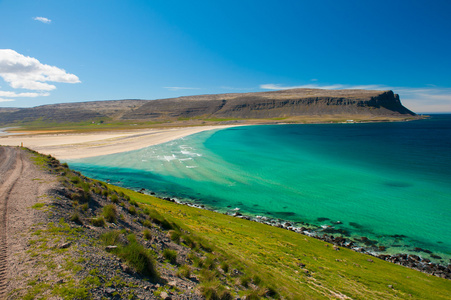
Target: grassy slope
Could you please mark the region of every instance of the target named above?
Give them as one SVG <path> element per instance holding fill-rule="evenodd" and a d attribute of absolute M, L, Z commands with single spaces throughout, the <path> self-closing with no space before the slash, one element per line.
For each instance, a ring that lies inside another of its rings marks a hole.
<path fill-rule="evenodd" d="M 210 241 L 218 251 L 246 266 L 265 281 L 274 283 L 280 294 L 292 299 L 320 298 L 387 299 L 402 298 L 415 299 L 448 299 L 451 294 L 451 281 L 439 278 L 384 261 L 343 248 L 338 251 L 324 242 L 286 230 L 262 224 L 169 202 L 121 188 L 113 188 L 122 191 L 140 203 L 149 204 L 168 219 Z"/>

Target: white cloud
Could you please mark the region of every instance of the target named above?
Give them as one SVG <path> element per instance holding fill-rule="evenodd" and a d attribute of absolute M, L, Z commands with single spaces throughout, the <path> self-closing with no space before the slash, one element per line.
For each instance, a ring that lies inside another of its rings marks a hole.
<path fill-rule="evenodd" d="M 43 17 L 34 17 L 33 20 L 40 21 L 40 22 L 48 24 L 51 23 L 51 20 L 47 18 Z"/>
<path fill-rule="evenodd" d="M 197 90 L 201 88 L 187 87 L 164 87 L 164 88 L 172 91 L 185 90 Z"/>
<path fill-rule="evenodd" d="M 27 56 L 22 55 L 11 49 L 0 49 L 0 76 L 12 87 L 32 90 L 49 91 L 57 88 L 53 85 L 45 82 L 80 83 L 80 80 L 76 75 L 68 73 L 64 70 L 57 67 L 40 63 L 37 59 Z"/>
<path fill-rule="evenodd" d="M 0 102 L 5 102 L 16 101 L 14 99 L 10 99 L 0 98 Z"/>
<path fill-rule="evenodd" d="M 0 97 L 34 97 L 43 96 L 47 96 L 50 94 L 48 93 L 37 93 L 33 92 L 21 93 L 17 93 L 9 91 L 0 91 Z"/>
<path fill-rule="evenodd" d="M 295 86 L 285 86 L 278 84 L 264 84 L 260 85 L 260 89 L 276 90 L 280 90 L 298 88 L 325 89 L 357 89 L 380 90 L 391 90 L 395 93 L 400 95 L 400 99 L 405 106 L 411 110 L 418 113 L 425 112 L 451 112 L 451 88 L 442 88 L 429 84 L 425 87 L 416 88 L 408 87 L 394 87 L 383 85 L 352 85 L 336 84 L 330 85 L 310 84 Z"/>

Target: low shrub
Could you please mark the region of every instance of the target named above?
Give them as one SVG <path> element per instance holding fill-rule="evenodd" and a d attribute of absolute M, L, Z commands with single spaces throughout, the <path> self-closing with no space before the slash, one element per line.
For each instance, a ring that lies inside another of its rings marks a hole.
<path fill-rule="evenodd" d="M 154 265 L 154 261 L 152 256 L 147 249 L 142 246 L 136 239 L 135 235 L 129 235 L 128 238 L 129 243 L 125 246 L 120 248 L 119 252 L 119 256 L 125 260 L 126 260 L 128 264 L 132 266 L 138 273 L 154 278 L 158 276 L 157 272 Z"/>
<path fill-rule="evenodd" d="M 149 229 L 145 229 L 143 232 L 143 235 L 144 239 L 149 240 L 153 239 L 152 238 L 152 234 L 150 230 Z"/>
<path fill-rule="evenodd" d="M 179 268 L 177 272 L 177 276 L 182 277 L 189 278 L 191 275 L 191 269 L 188 265 L 184 265 L 180 267 Z"/>
<path fill-rule="evenodd" d="M 81 178 L 77 176 L 72 176 L 71 175 L 70 180 L 73 184 L 78 184 L 82 182 Z"/>
<path fill-rule="evenodd" d="M 78 212 L 74 212 L 70 217 L 70 221 L 77 223 L 75 224 L 80 224 L 81 226 L 82 222 Z"/>
<path fill-rule="evenodd" d="M 105 225 L 105 221 L 103 217 L 102 216 L 98 216 L 98 217 L 91 218 L 91 221 L 92 225 L 96 226 L 97 227 L 103 227 Z"/>
<path fill-rule="evenodd" d="M 129 206 L 128 209 L 129 213 L 133 215 L 136 215 L 137 213 L 135 206 Z"/>
<path fill-rule="evenodd" d="M 111 202 L 116 203 L 120 202 L 119 201 L 119 199 L 117 195 L 116 194 L 112 194 L 110 198 Z"/>
<path fill-rule="evenodd" d="M 170 230 L 168 233 L 169 236 L 171 240 L 177 243 L 179 243 L 180 242 L 181 234 L 179 231 L 174 230 Z"/>
<path fill-rule="evenodd" d="M 115 231 L 109 231 L 105 233 L 100 236 L 100 240 L 101 240 L 103 244 L 108 245 L 117 245 L 119 244 L 121 232 L 117 230 L 113 230 Z"/>
<path fill-rule="evenodd" d="M 163 257 L 167 260 L 172 264 L 176 264 L 177 254 L 177 252 L 168 248 L 167 248 L 163 250 Z"/>
<path fill-rule="evenodd" d="M 200 287 L 200 291 L 205 298 L 209 300 L 229 300 L 234 299 L 230 292 L 224 289 L 224 287 L 220 284 L 218 280 L 213 280 L 215 281 L 211 281 L 203 282 Z"/>
<path fill-rule="evenodd" d="M 114 223 L 117 221 L 116 214 L 117 216 L 117 211 L 115 205 L 111 204 L 110 204 L 103 206 L 103 215 L 106 221 L 111 222 L 109 223 Z"/>
<path fill-rule="evenodd" d="M 150 228 L 152 227 L 152 223 L 148 220 L 147 219 L 143 221 L 142 224 L 144 226 Z"/>
<path fill-rule="evenodd" d="M 90 193 L 86 191 L 81 188 L 76 188 L 76 190 L 72 193 L 69 196 L 69 198 L 80 203 L 89 202 L 90 198 Z"/>

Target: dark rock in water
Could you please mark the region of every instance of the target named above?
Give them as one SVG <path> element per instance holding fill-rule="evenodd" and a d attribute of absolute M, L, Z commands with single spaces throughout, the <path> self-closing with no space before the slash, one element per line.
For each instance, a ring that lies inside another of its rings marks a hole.
<path fill-rule="evenodd" d="M 364 227 L 359 224 L 354 222 L 349 222 L 349 225 L 353 227 L 358 229 L 362 229 Z"/>
<path fill-rule="evenodd" d="M 296 213 L 292 212 L 285 212 L 281 211 L 283 212 L 275 212 L 274 214 L 277 216 L 279 216 L 283 218 L 286 217 L 292 217 L 296 215 Z"/>
<path fill-rule="evenodd" d="M 397 235 L 393 235 L 389 236 L 397 239 L 402 239 L 408 237 L 404 235 L 399 235 L 395 234 Z"/>
<path fill-rule="evenodd" d="M 437 259 L 441 259 L 443 258 L 439 256 L 434 254 L 429 255 L 433 258 Z"/>
<path fill-rule="evenodd" d="M 326 221 L 331 219 L 324 217 L 320 217 L 316 219 L 318 220 L 317 221 L 321 222 Z"/>

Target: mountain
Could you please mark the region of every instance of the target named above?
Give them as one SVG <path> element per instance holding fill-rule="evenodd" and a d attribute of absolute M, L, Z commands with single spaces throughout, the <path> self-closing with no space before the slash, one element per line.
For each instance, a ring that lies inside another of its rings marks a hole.
<path fill-rule="evenodd" d="M 279 91 L 248 93 L 238 93 L 203 95 L 154 100 L 123 100 L 86 102 L 49 105 L 5 111 L 0 110 L 0 124 L 40 120 L 50 122 L 68 122 L 93 121 L 101 119 L 118 120 L 169 121 L 194 118 L 199 119 L 259 119 L 282 118 L 305 116 L 338 115 L 349 116 L 356 115 L 372 117 L 408 117 L 416 115 L 401 104 L 399 96 L 391 91 L 349 90 L 293 89 Z"/>

